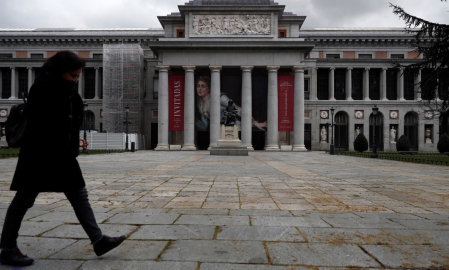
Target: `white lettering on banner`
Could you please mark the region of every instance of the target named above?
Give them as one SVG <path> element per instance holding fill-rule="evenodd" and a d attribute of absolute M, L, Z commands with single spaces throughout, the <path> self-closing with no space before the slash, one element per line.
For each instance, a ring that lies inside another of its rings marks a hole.
<path fill-rule="evenodd" d="M 175 81 L 174 84 L 174 116 L 176 117 L 180 117 L 181 115 L 181 82 L 179 81 Z"/>

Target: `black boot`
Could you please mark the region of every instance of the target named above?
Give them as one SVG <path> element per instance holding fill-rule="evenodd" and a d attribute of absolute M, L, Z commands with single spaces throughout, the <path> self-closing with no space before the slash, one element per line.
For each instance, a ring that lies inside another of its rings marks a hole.
<path fill-rule="evenodd" d="M 97 256 L 99 256 L 103 255 L 116 247 L 122 243 L 126 238 L 126 236 L 124 235 L 117 237 L 111 237 L 104 235 L 103 236 L 98 242 L 97 242 L 93 245 L 94 251 L 95 252 Z"/>
<path fill-rule="evenodd" d="M 34 259 L 22 254 L 20 250 L 17 248 L 10 250 L 2 250 L 0 256 L 0 262 L 5 265 L 22 266 L 27 266 L 33 264 L 34 260 Z"/>

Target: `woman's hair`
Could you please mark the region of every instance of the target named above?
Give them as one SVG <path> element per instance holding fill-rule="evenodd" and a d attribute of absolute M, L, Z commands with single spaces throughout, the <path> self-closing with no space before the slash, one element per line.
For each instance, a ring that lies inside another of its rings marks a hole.
<path fill-rule="evenodd" d="M 206 83 L 210 90 L 210 85 L 211 87 L 210 83 L 211 83 L 210 77 L 206 76 L 199 76 L 197 80 L 196 79 L 196 84 L 194 85 L 197 85 L 199 81 L 202 81 Z"/>
<path fill-rule="evenodd" d="M 76 54 L 70 51 L 60 51 L 48 59 L 44 64 L 41 70 L 50 74 L 51 75 L 61 75 L 67 72 L 74 71 L 85 67 L 85 61 Z"/>

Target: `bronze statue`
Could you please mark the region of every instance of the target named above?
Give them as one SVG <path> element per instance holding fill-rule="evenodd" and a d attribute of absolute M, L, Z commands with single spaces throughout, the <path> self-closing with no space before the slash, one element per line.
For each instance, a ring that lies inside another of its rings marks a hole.
<path fill-rule="evenodd" d="M 228 103 L 229 104 L 225 107 L 223 117 L 221 121 L 221 124 L 223 124 L 226 126 L 230 126 L 234 125 L 236 121 L 237 111 L 237 110 L 234 104 L 233 100 L 229 100 Z"/>

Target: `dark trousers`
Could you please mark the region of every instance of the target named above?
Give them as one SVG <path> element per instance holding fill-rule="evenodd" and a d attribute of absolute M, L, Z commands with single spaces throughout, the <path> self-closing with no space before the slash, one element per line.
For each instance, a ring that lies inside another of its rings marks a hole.
<path fill-rule="evenodd" d="M 29 191 L 17 191 L 17 192 L 8 209 L 6 215 L 1 236 L 0 249 L 13 249 L 17 247 L 17 240 L 22 221 L 28 209 L 32 207 L 39 192 Z M 103 235 L 97 224 L 93 211 L 89 203 L 87 191 L 85 187 L 84 187 L 76 191 L 66 191 L 64 193 L 71 204 L 77 217 L 83 228 L 89 237 L 92 243 L 95 243 L 102 238 Z"/>

